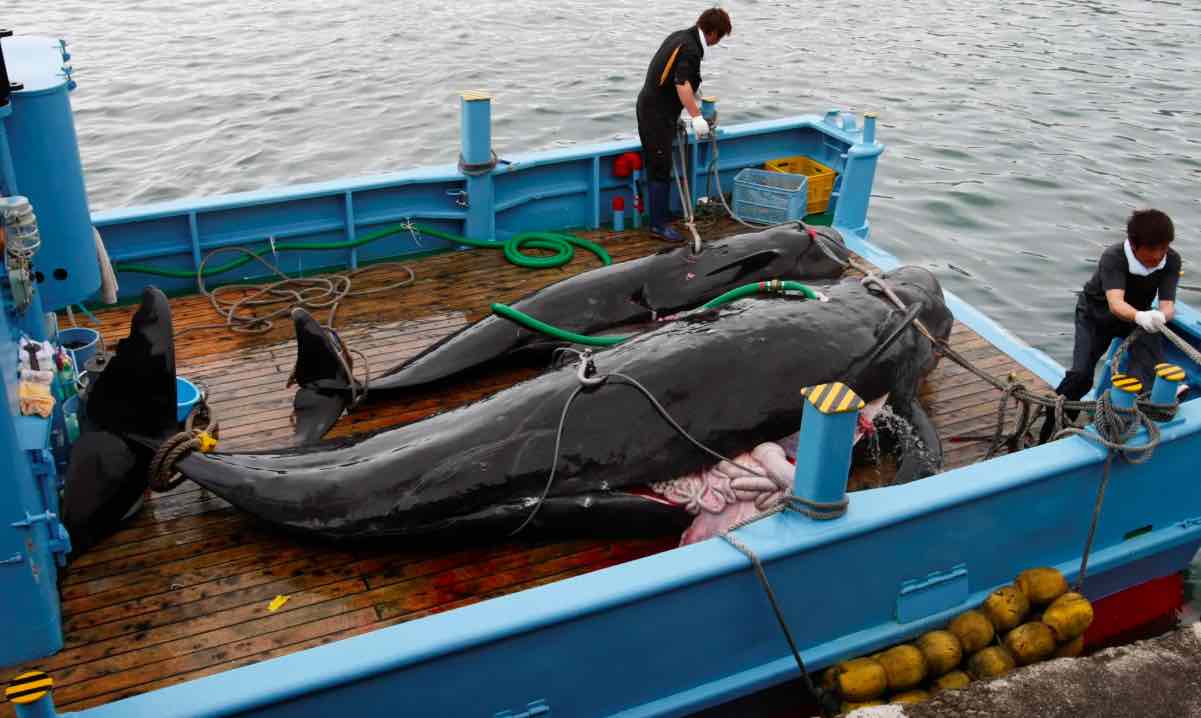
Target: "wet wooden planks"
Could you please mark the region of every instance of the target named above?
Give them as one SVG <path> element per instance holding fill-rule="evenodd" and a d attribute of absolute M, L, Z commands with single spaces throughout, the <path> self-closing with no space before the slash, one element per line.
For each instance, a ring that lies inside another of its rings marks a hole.
<path fill-rule="evenodd" d="M 983 458 L 991 441 L 959 441 L 960 437 L 985 435 L 990 438 L 995 432 L 1001 393 L 991 385 L 944 357 L 927 379 L 920 395 L 920 400 L 936 427 L 943 444 L 946 468 L 950 469 L 971 464 Z M 1004 381 L 1010 375 L 1033 391 L 1051 391 L 1044 382 L 962 323 L 955 322 L 950 340 L 955 350 L 987 373 Z M 1005 425 L 1005 432 L 1015 431 L 1018 420 L 1018 410 L 1011 404 Z"/>
<path fill-rule="evenodd" d="M 679 538 L 670 536 L 639 540 L 512 541 L 490 546 L 402 548 L 336 546 L 284 534 L 232 509 L 224 500 L 187 483 L 166 494 L 151 496 L 142 512 L 116 534 L 73 562 L 61 586 L 66 647 L 55 656 L 28 664 L 48 671 L 56 680 L 55 699 L 59 709 L 78 710 L 591 571 L 671 548 Z M 490 301 L 510 301 L 564 277 L 599 266 L 599 261 L 584 251 L 566 268 L 530 272 L 507 264 L 499 252 L 469 252 L 432 256 L 411 262 L 417 274 L 412 285 L 388 294 L 347 298 L 337 309 L 337 325 L 347 344 L 363 352 L 371 369 L 377 372 L 407 358 L 487 312 Z M 290 322 L 284 320 L 262 335 L 242 335 L 206 326 L 220 321 L 204 297 L 172 299 L 179 373 L 208 388 L 221 426 L 222 450 L 279 446 L 290 438 L 291 390 L 284 387 L 296 355 Z M 334 436 L 369 431 L 409 421 L 444 407 L 451 398 L 419 395 L 404 403 L 368 405 L 338 424 Z M 591 233 L 619 262 L 663 247 L 645 235 Z M 98 313 L 106 343 L 112 348 L 127 334 L 133 306 Z M 517 370 L 460 391 L 454 403 L 476 399 L 523 375 Z M 354 288 L 379 287 L 405 275 L 394 266 L 357 274 Z M 277 611 L 268 611 L 267 605 L 279 594 L 289 598 Z M 12 715 L 10 705 L 0 703 L 0 716 Z"/>
<path fill-rule="evenodd" d="M 58 655 L 29 664 L 54 675 L 59 709 L 80 709 L 308 648 L 499 595 L 547 583 L 670 548 L 676 537 L 627 541 L 510 542 L 492 546 L 398 549 L 334 546 L 280 533 L 238 512 L 208 491 L 187 484 L 149 499 L 145 509 L 119 532 L 74 562 L 61 587 L 66 646 Z M 437 255 L 410 262 L 417 275 L 412 285 L 393 293 L 346 299 L 339 308 L 337 325 L 347 344 L 364 352 L 375 373 L 416 353 L 433 342 L 485 314 L 491 301 L 510 301 L 565 276 L 599 265 L 585 253 L 563 269 L 531 272 L 508 265 L 497 251 Z M 172 300 L 179 372 L 208 388 L 220 424 L 223 450 L 283 445 L 289 439 L 292 390 L 284 387 L 296 354 L 290 322 L 282 321 L 263 335 L 242 335 L 207 326 L 219 320 L 203 296 Z M 982 455 L 986 445 L 949 443 L 951 436 L 992 431 L 999 392 L 944 359 L 921 395 L 944 440 L 949 468 L 973 462 Z M 334 436 L 369 431 L 409 421 L 443 407 L 483 396 L 521 376 L 519 372 L 484 381 L 454 397 L 418 396 L 402 403 L 369 405 L 338 422 Z M 1042 386 L 964 325 L 955 325 L 953 345 L 996 376 L 1015 371 L 1031 386 Z M 590 233 L 620 262 L 663 247 L 645 235 Z M 99 313 L 106 341 L 111 347 L 127 333 L 133 306 Z M 405 275 L 397 268 L 382 267 L 357 275 L 355 288 L 379 287 Z M 266 606 L 280 594 L 289 598 L 276 612 Z M 0 703 L 0 715 L 11 715 L 10 706 Z"/>

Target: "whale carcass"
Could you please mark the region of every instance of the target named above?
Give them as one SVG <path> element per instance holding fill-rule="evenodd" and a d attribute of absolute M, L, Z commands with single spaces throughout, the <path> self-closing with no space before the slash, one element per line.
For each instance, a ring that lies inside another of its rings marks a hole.
<path fill-rule="evenodd" d="M 806 227 L 797 223 L 738 235 L 707 243 L 703 252 L 694 256 L 690 248 L 680 247 L 578 274 L 547 286 L 515 302 L 513 308 L 563 330 L 584 334 L 606 333 L 625 326 L 657 321 L 683 310 L 695 308 L 729 290 L 745 284 L 773 279 L 818 282 L 833 281 L 843 273 L 848 253 L 837 230 L 826 227 Z M 528 362 L 543 363 L 553 349 L 567 344 L 491 314 L 440 341 L 419 354 L 372 377 L 367 392 L 374 398 L 403 396 L 406 390 L 464 379 L 516 355 Z M 306 344 L 336 344 L 336 340 L 314 322 L 308 328 L 298 323 L 297 340 L 301 346 L 294 376 L 300 387 L 294 399 L 298 443 L 314 441 L 326 433 L 362 389 L 351 385 L 350 365 L 323 351 L 304 351 Z"/>
<path fill-rule="evenodd" d="M 827 289 L 828 301 L 802 301 L 788 298 L 744 299 L 717 309 L 691 313 L 595 355 L 597 373 L 610 379 L 584 384 L 575 365 L 552 370 L 469 405 L 368 436 L 272 451 L 234 454 L 191 454 L 179 462 L 176 470 L 240 508 L 284 528 L 336 538 L 454 536 L 504 536 L 520 528 L 533 531 L 635 533 L 651 528 L 682 527 L 695 521 L 673 481 L 710 472 L 718 463 L 670 426 L 634 382 L 644 387 L 690 436 L 725 456 L 738 456 L 794 434 L 801 420 L 801 387 L 842 380 L 877 408 L 884 400 L 900 413 L 917 412 L 916 395 L 921 380 L 937 360 L 931 341 L 905 324 L 915 316 L 939 340 L 949 336 L 952 320 L 935 277 L 922 268 L 902 267 L 885 278 L 913 313 L 909 316 L 856 280 L 847 279 Z M 909 479 L 938 470 L 937 436 L 927 437 L 921 459 L 909 462 Z M 780 467 L 777 459 L 760 451 L 761 465 Z"/>

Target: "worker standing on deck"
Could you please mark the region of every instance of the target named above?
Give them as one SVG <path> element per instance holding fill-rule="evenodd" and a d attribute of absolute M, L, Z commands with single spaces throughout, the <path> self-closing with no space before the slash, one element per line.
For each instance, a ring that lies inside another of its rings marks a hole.
<path fill-rule="evenodd" d="M 1056 393 L 1070 400 L 1078 400 L 1092 388 L 1096 361 L 1106 352 L 1113 338 L 1125 338 L 1136 326 L 1145 332 L 1130 345 L 1128 374 L 1135 376 L 1146 386 L 1150 386 L 1156 365 L 1162 358 L 1162 338 L 1157 334 L 1174 316 L 1174 303 L 1182 264 L 1180 255 L 1170 248 L 1174 235 L 1174 226 L 1169 216 L 1159 210 L 1149 209 L 1133 212 L 1127 223 L 1127 240 L 1104 249 L 1093 275 L 1085 284 L 1075 309 L 1075 337 L 1072 366 L 1056 389 Z M 1049 411 L 1039 443 L 1050 438 L 1053 423 Z M 1152 304 L 1158 295 L 1158 306 L 1152 310 Z"/>
<path fill-rule="evenodd" d="M 637 121 L 647 169 L 648 183 L 648 206 L 651 234 L 676 243 L 683 238 L 669 223 L 670 184 L 672 172 L 672 141 L 681 110 L 686 110 L 698 139 L 706 139 L 711 129 L 702 115 L 696 93 L 701 83 L 700 66 L 706 48 L 714 46 L 733 30 L 729 16 L 722 8 L 710 8 L 701 14 L 694 26 L 674 32 L 665 39 L 651 61 L 636 106 Z"/>

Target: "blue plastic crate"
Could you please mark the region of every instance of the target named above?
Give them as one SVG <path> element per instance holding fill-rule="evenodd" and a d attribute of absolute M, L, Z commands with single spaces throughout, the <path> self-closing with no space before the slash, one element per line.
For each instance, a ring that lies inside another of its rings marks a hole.
<path fill-rule="evenodd" d="M 734 181 L 733 211 L 744 220 L 775 224 L 802 219 L 806 213 L 808 189 L 808 177 L 801 175 L 747 168 L 737 174 Z"/>

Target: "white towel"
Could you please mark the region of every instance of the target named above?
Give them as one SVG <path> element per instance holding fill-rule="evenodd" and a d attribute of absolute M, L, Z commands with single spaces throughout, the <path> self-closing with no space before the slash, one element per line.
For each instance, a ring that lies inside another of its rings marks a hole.
<path fill-rule="evenodd" d="M 93 227 L 97 255 L 101 276 L 100 298 L 104 304 L 113 304 L 117 302 L 119 288 L 116 276 L 99 231 Z"/>

